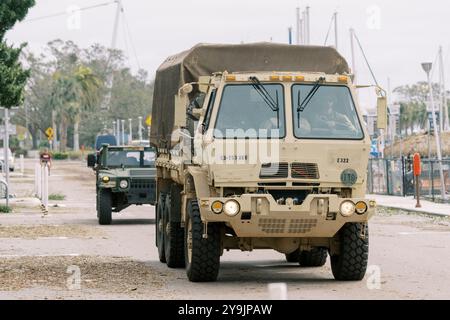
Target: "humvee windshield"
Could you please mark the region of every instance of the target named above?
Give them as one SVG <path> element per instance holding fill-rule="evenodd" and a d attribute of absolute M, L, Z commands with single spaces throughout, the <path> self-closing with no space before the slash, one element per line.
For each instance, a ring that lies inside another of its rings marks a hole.
<path fill-rule="evenodd" d="M 150 167 L 154 166 L 154 163 L 156 156 L 155 152 L 151 150 L 134 150 L 112 149 L 108 149 L 106 157 L 106 166 L 109 167 Z"/>
<path fill-rule="evenodd" d="M 281 84 L 264 84 L 263 86 L 268 95 L 265 97 L 260 93 L 255 85 L 249 84 L 225 85 L 222 97 L 215 126 L 214 136 L 217 138 L 281 138 L 285 136 L 284 96 L 283 87 Z"/>
<path fill-rule="evenodd" d="M 356 111 L 355 106 L 349 88 L 344 86 L 320 85 L 315 93 L 308 95 L 312 90 L 314 86 L 313 84 L 299 84 L 292 86 L 292 92 L 294 127 L 294 136 L 301 139 L 331 139 L 360 140 L 364 138 L 363 132 Z"/>

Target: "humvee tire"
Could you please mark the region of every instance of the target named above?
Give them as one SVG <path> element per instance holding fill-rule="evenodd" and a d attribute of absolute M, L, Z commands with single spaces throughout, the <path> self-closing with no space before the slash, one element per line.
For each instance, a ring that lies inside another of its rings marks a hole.
<path fill-rule="evenodd" d="M 160 193 L 156 207 L 156 219 L 155 223 L 156 231 L 155 229 L 156 241 L 156 245 L 158 249 L 158 254 L 160 262 L 165 263 L 166 263 L 164 237 L 164 208 L 166 195 L 164 193 Z"/>
<path fill-rule="evenodd" d="M 164 219 L 163 217 L 164 225 L 163 229 L 164 231 L 164 244 L 165 256 L 166 262 L 168 267 L 173 268 L 180 268 L 185 267 L 184 240 L 184 228 L 182 228 L 180 222 L 171 222 L 172 208 L 172 199 L 171 195 L 167 195 L 166 200 L 163 211 Z"/>
<path fill-rule="evenodd" d="M 363 279 L 366 272 L 368 260 L 369 240 L 368 225 L 359 223 L 347 223 L 339 232 L 340 250 L 340 254 L 331 256 L 331 262 L 332 272 L 336 280 L 345 281 L 359 281 Z"/>
<path fill-rule="evenodd" d="M 285 254 L 286 260 L 286 261 L 290 263 L 299 262 L 300 253 L 299 249 L 298 249 L 293 252 L 289 254 Z"/>
<path fill-rule="evenodd" d="M 302 267 L 320 267 L 324 265 L 326 263 L 328 254 L 328 250 L 325 248 L 316 247 L 314 248 L 313 248 L 309 251 L 302 251 L 299 255 L 299 262 Z"/>
<path fill-rule="evenodd" d="M 101 189 L 99 190 L 98 201 L 98 220 L 100 225 L 110 225 L 112 221 L 112 195 L 110 190 L 108 189 Z"/>
<path fill-rule="evenodd" d="M 204 227 L 201 219 L 197 200 L 189 200 L 187 208 L 188 213 L 185 225 L 185 258 L 186 272 L 189 280 L 193 282 L 207 282 L 216 281 L 218 276 L 220 266 L 221 246 L 220 228 L 218 224 L 208 223 L 207 239 L 203 238 Z"/>

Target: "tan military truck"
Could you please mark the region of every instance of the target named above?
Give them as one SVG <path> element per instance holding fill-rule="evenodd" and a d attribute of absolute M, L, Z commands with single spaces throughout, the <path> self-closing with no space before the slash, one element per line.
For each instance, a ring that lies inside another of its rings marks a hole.
<path fill-rule="evenodd" d="M 238 249 L 245 251 L 271 248 L 285 254 L 288 262 L 295 262 L 302 266 L 322 266 L 330 254 L 333 276 L 338 280 L 361 280 L 365 275 L 368 257 L 368 221 L 375 212 L 376 203 L 365 199 L 366 179 L 370 139 L 365 127 L 347 61 L 332 47 L 300 46 L 267 43 L 224 45 L 200 44 L 189 50 L 168 58 L 156 73 L 150 142 L 158 147 L 157 164 L 156 242 L 160 261 L 171 267 L 186 267 L 189 281 L 215 281 L 218 276 L 221 256 L 225 250 Z M 385 97 L 379 97 L 380 125 L 386 115 Z"/>

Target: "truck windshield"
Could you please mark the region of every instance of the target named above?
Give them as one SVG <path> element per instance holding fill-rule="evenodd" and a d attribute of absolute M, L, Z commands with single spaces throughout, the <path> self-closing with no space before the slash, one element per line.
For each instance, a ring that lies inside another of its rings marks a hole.
<path fill-rule="evenodd" d="M 106 165 L 109 167 L 149 167 L 154 166 L 155 156 L 155 152 L 151 151 L 146 151 L 124 150 L 114 150 L 108 150 L 106 161 Z"/>
<path fill-rule="evenodd" d="M 364 136 L 350 91 L 348 87 L 342 86 L 320 85 L 317 90 L 309 102 L 307 108 L 299 111 L 298 107 L 312 89 L 315 84 L 307 85 L 293 85 L 292 90 L 293 103 L 294 133 L 295 137 L 306 139 L 329 139 L 362 140 Z"/>
<path fill-rule="evenodd" d="M 258 86 L 250 84 L 237 84 L 235 85 L 227 85 L 224 89 L 215 126 L 214 135 L 215 138 L 281 138 L 285 136 L 284 103 L 283 86 L 280 84 L 261 84 L 269 96 L 281 106 L 280 108 L 275 108 L 265 100 L 265 96 L 258 92 Z"/>

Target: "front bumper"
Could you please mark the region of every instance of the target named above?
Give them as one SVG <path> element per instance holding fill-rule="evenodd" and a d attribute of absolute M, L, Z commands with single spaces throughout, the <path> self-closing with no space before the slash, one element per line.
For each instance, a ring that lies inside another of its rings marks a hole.
<path fill-rule="evenodd" d="M 224 222 L 233 229 L 238 237 L 315 237 L 326 238 L 333 237 L 341 228 L 344 224 L 352 222 L 366 223 L 375 213 L 376 202 L 365 199 L 343 199 L 335 195 L 308 195 L 301 205 L 279 205 L 270 194 L 244 194 L 233 198 L 200 198 L 199 201 L 201 217 L 204 222 Z M 224 203 L 231 199 L 236 200 L 240 206 L 240 210 L 238 214 L 232 217 L 227 215 L 223 212 L 218 215 L 211 210 L 211 205 L 214 201 L 218 200 Z M 347 200 L 357 203 L 361 201 L 366 203 L 368 209 L 363 215 L 355 213 L 349 217 L 345 217 L 340 214 L 340 206 L 342 202 Z"/>

